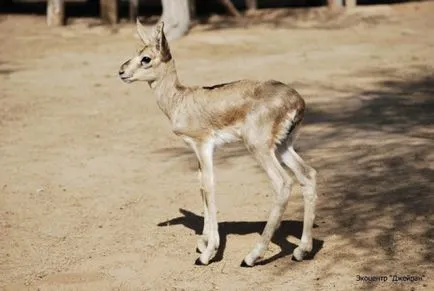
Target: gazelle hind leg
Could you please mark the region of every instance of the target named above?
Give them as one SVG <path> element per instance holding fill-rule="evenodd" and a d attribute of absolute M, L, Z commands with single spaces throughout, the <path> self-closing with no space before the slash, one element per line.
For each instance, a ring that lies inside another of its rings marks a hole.
<path fill-rule="evenodd" d="M 261 238 L 254 248 L 244 259 L 241 266 L 253 266 L 258 259 L 263 256 L 269 244 L 274 233 L 279 226 L 289 198 L 292 183 L 291 179 L 287 174 L 278 161 L 273 150 L 266 150 L 266 151 L 256 152 L 256 156 L 260 164 L 264 169 L 271 181 L 275 193 L 275 197 L 271 211 L 268 220 L 261 236 Z"/>
<path fill-rule="evenodd" d="M 304 162 L 301 157 L 297 154 L 291 145 L 286 150 L 281 153 L 281 159 L 285 165 L 293 171 L 301 186 L 304 202 L 304 212 L 303 231 L 300 245 L 294 250 L 293 255 L 296 260 L 302 260 L 306 254 L 312 250 L 312 233 L 313 223 L 315 216 L 315 207 L 317 195 L 316 192 L 316 171 Z"/>

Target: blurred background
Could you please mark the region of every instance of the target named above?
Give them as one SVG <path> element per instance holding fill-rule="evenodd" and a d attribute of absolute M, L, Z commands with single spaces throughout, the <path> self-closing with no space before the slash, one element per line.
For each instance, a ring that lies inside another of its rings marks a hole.
<path fill-rule="evenodd" d="M 433 230 L 434 150 L 434 1 L 422 1 L 213 0 L 73 1 L 51 0 L 47 2 L 1 0 L 0 33 L 0 290 L 391 290 L 433 290 Z M 203 224 L 202 209 L 195 156 L 171 130 L 170 124 L 157 106 L 154 94 L 146 83 L 125 84 L 118 77 L 119 67 L 141 47 L 135 31 L 136 16 L 150 29 L 161 17 L 165 22 L 180 81 L 187 85 L 207 86 L 241 79 L 278 80 L 291 85 L 306 99 L 307 111 L 296 147 L 301 156 L 318 171 L 318 201 L 312 258 L 297 264 L 290 257 L 302 234 L 303 204 L 299 187 L 294 187 L 284 220 L 261 263 L 250 270 L 238 265 L 259 237 L 267 219 L 273 196 L 268 179 L 242 145 L 221 147 L 215 154 L 218 214 L 221 245 L 215 260 L 207 268 L 193 265 L 198 255 L 194 249 Z M 367 282 L 356 279 L 365 276 L 387 276 L 388 282 Z M 393 276 L 415 276 L 416 282 L 393 281 Z"/>
<path fill-rule="evenodd" d="M 167 11 L 174 10 L 170 7 L 175 7 L 177 17 L 181 18 L 180 14 L 186 13 L 181 9 L 178 8 L 184 5 L 188 5 L 190 9 L 190 20 L 194 22 L 198 18 L 202 18 L 214 14 L 228 14 L 235 17 L 239 17 L 246 14 L 252 16 L 252 13 L 258 9 L 292 7 L 313 7 L 326 6 L 339 9 L 343 7 L 350 8 L 360 5 L 370 5 L 389 4 L 407 2 L 406 0 L 302 0 L 179 0 L 175 1 L 147 0 L 103 0 L 99 1 L 95 0 L 50 0 L 46 1 L 34 0 L 1 0 L 1 6 L 3 11 L 7 13 L 22 13 L 45 14 L 50 9 L 50 5 L 62 7 L 54 17 L 61 17 L 61 24 L 66 24 L 66 19 L 70 17 L 96 17 L 101 16 L 103 21 L 110 23 L 116 23 L 125 19 L 135 20 L 136 15 L 144 16 L 159 15 L 162 11 L 164 6 L 167 6 Z"/>

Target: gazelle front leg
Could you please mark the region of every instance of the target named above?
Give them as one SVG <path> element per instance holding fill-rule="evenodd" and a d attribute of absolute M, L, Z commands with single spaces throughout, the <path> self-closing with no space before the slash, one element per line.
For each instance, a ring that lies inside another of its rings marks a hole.
<path fill-rule="evenodd" d="M 202 234 L 197 243 L 197 250 L 201 253 L 203 253 L 206 249 L 208 243 L 209 227 L 209 220 L 208 207 L 206 197 L 206 193 L 204 189 L 204 187 L 202 175 L 202 171 L 200 161 L 198 164 L 198 170 L 200 185 L 201 198 L 202 198 L 204 209 L 204 222 Z M 197 148 L 194 153 L 198 154 Z"/>
<path fill-rule="evenodd" d="M 205 251 L 208 243 L 209 229 L 209 218 L 208 207 L 206 197 L 205 186 L 203 180 L 201 161 L 201 155 L 197 144 L 191 137 L 184 136 L 183 138 L 186 144 L 191 147 L 194 151 L 198 159 L 198 176 L 200 184 L 200 188 L 201 196 L 203 202 L 204 208 L 204 223 L 202 233 L 197 242 L 197 249 L 201 254 Z"/>
<path fill-rule="evenodd" d="M 204 235 L 207 235 L 208 240 L 206 245 L 204 244 L 199 248 L 202 248 L 200 257 L 195 263 L 199 265 L 207 265 L 212 257 L 215 255 L 220 243 L 218 231 L 218 225 L 216 215 L 216 207 L 214 187 L 213 160 L 213 155 L 214 145 L 212 141 L 206 141 L 195 145 L 196 149 L 196 153 L 200 164 L 201 190 L 202 196 L 204 203 L 204 215 L 205 219 L 204 224 Z"/>

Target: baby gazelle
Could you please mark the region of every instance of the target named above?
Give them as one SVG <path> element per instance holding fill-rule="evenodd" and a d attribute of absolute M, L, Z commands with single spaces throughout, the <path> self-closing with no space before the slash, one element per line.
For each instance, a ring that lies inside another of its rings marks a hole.
<path fill-rule="evenodd" d="M 263 168 L 271 181 L 275 194 L 271 212 L 260 240 L 243 261 L 242 266 L 253 266 L 257 260 L 263 256 L 274 233 L 280 223 L 287 204 L 293 182 L 291 178 L 281 165 L 280 161 L 293 172 L 301 185 L 304 198 L 304 217 L 303 232 L 300 245 L 295 249 L 293 255 L 298 260 L 302 260 L 306 253 L 312 251 L 312 229 L 314 217 L 316 196 L 316 171 L 305 163 L 294 150 L 293 144 L 305 111 L 305 102 L 295 90 L 283 83 L 271 80 L 263 82 L 244 80 L 207 87 L 188 87 L 179 82 L 174 61 L 164 34 L 162 21 L 157 25 L 149 37 L 138 20 L 136 28 L 144 46 L 136 56 L 124 63 L 120 68 L 119 75 L 124 82 L 143 81 L 147 82 L 157 95 L 157 103 L 171 122 L 174 133 L 182 138 L 193 150 L 198 158 L 202 197 L 204 208 L 204 224 L 203 233 L 198 242 L 197 246 L 201 254 L 196 263 L 207 265 L 215 255 L 220 243 L 216 213 L 213 166 L 213 151 L 217 145 L 241 140 Z"/>

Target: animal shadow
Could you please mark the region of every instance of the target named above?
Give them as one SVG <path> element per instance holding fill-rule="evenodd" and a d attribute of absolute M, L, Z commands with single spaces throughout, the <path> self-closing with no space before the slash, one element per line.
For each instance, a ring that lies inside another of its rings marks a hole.
<path fill-rule="evenodd" d="M 297 245 L 293 244 L 286 239 L 290 235 L 300 238 L 302 233 L 303 225 L 302 221 L 290 221 L 282 221 L 280 226 L 276 231 L 271 241 L 280 247 L 281 251 L 278 253 L 270 257 L 257 262 L 256 265 L 265 265 L 274 261 L 292 254 Z M 228 235 L 233 234 L 244 235 L 253 233 L 257 233 L 261 234 L 264 228 L 266 223 L 265 221 L 245 222 L 238 222 L 233 221 L 229 222 L 219 222 L 220 246 L 216 255 L 211 262 L 216 262 L 221 261 L 223 257 Z M 203 227 L 203 217 L 184 209 L 179 209 L 182 216 L 178 217 L 159 223 L 158 226 L 165 227 L 175 225 L 183 225 L 188 228 L 195 231 L 196 234 L 201 234 Z M 313 250 L 304 258 L 311 261 L 321 248 L 322 249 L 324 241 L 315 239 L 313 239 Z M 316 224 L 314 227 L 318 227 Z"/>

